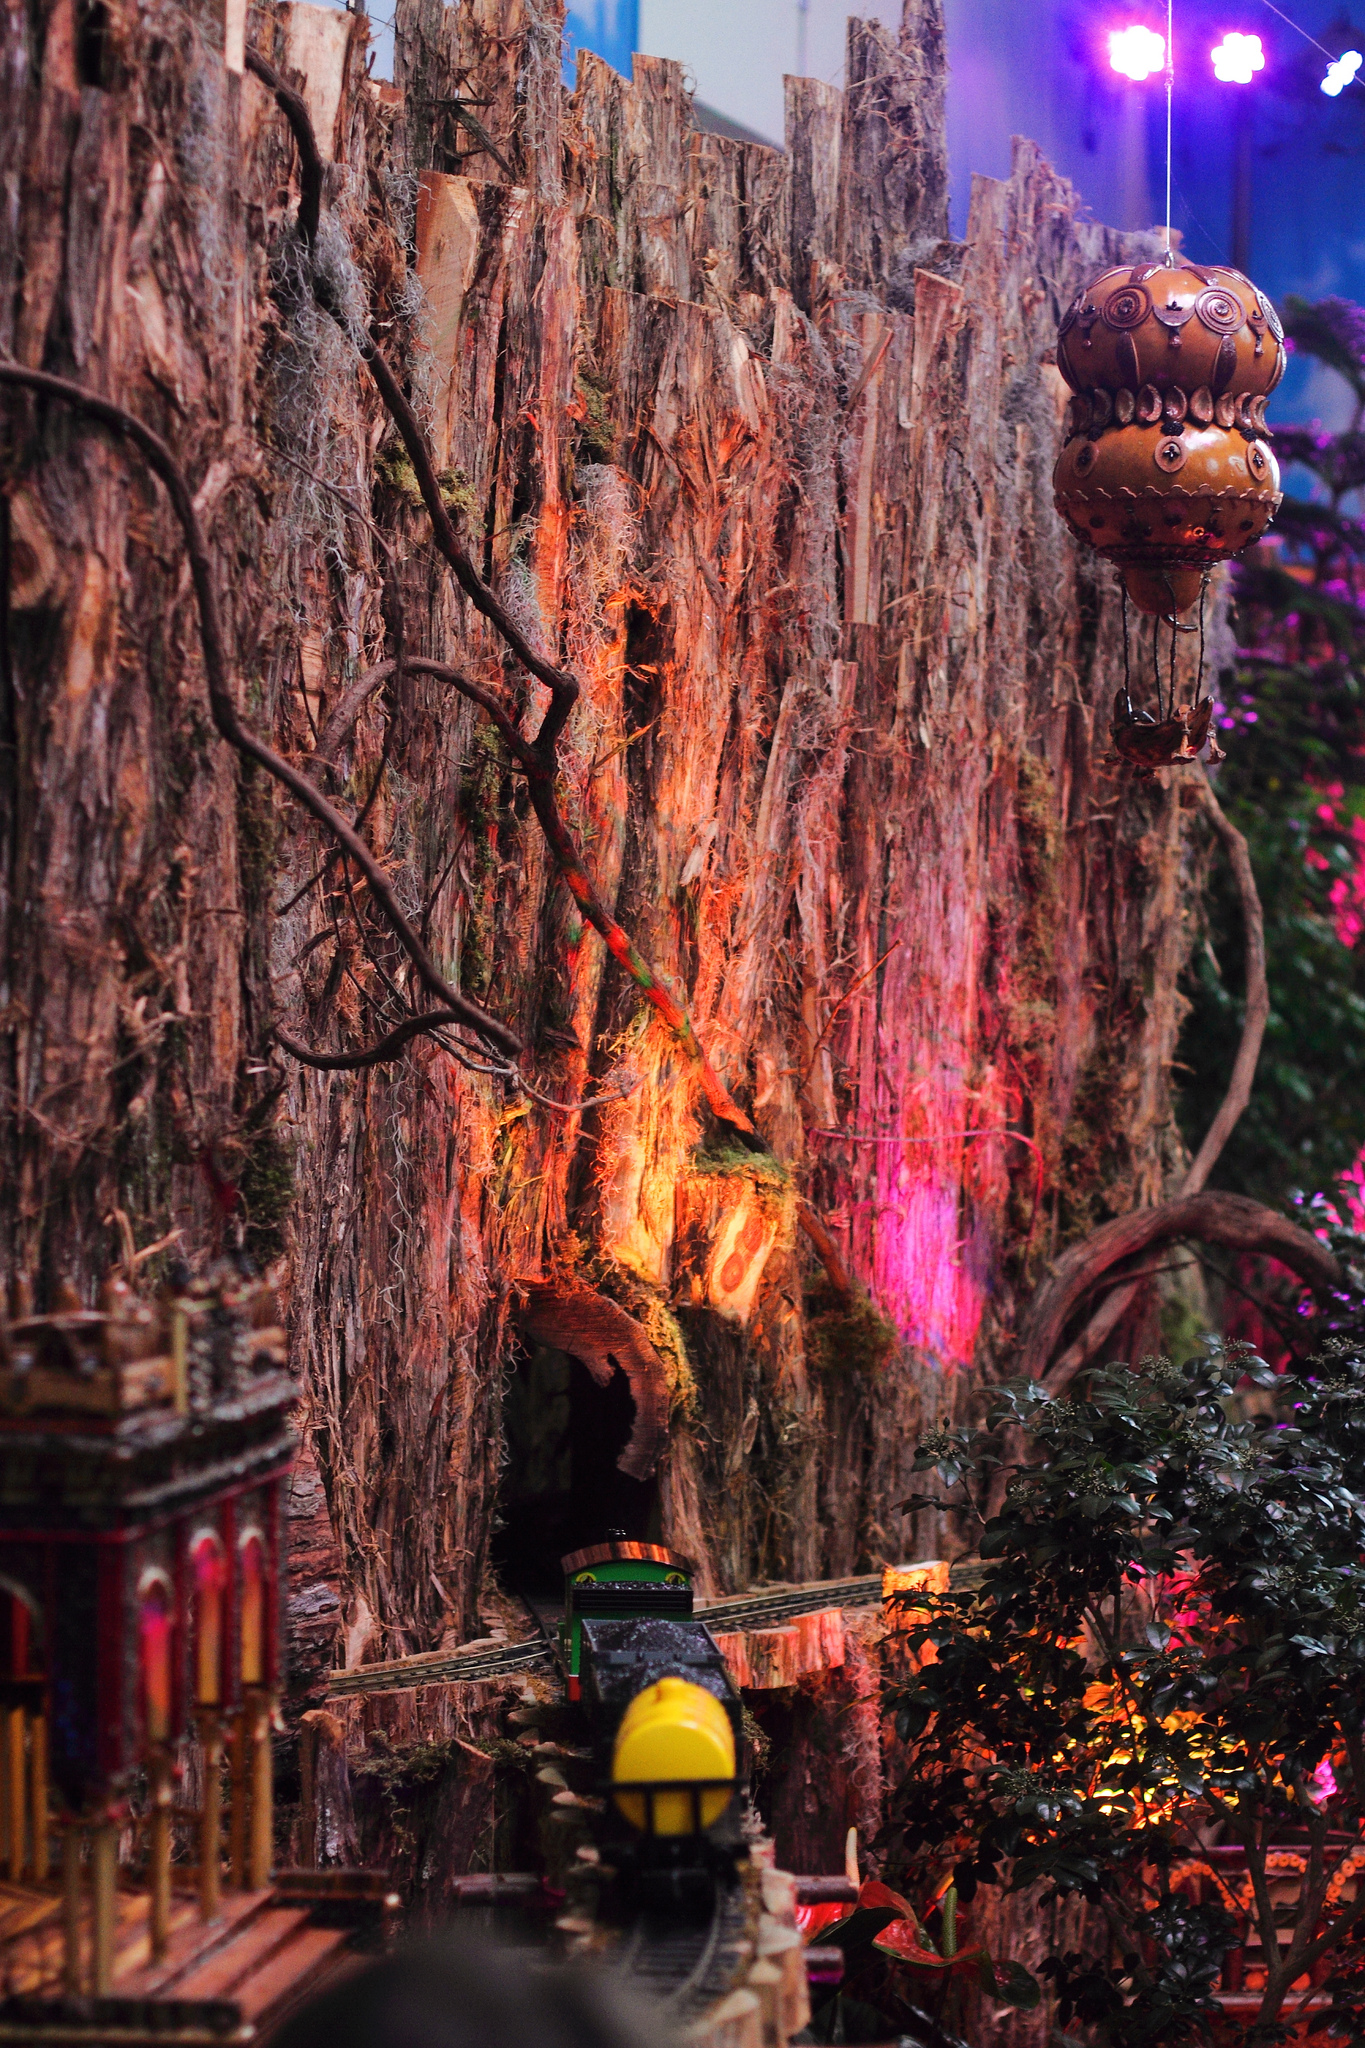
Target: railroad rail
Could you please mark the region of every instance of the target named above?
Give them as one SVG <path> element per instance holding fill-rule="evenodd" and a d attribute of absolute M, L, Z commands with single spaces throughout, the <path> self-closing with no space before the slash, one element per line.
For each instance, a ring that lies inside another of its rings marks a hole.
<path fill-rule="evenodd" d="M 554 1658 L 543 1634 L 512 1643 L 493 1644 L 483 1639 L 457 1648 L 422 1653 L 332 1674 L 328 1687 L 329 1697 L 368 1695 L 428 1684 L 483 1680 L 551 1667 Z M 772 1628 L 800 1616 L 828 1609 L 857 1609 L 881 1604 L 884 1574 L 877 1572 L 792 1586 L 772 1586 L 696 1604 L 695 1613 L 716 1633 Z M 974 1560 L 952 1566 L 949 1585 L 953 1591 L 967 1590 L 979 1580 L 982 1567 Z"/>

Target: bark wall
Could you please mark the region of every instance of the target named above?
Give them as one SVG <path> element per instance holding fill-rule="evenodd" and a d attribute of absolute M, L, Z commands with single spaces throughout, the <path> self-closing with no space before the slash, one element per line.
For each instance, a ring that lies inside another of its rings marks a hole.
<path fill-rule="evenodd" d="M 1078 197 L 1022 142 L 1008 182 L 975 181 L 966 243 L 947 240 L 943 28 L 936 0 L 907 0 L 901 35 L 851 22 L 847 89 L 789 80 L 786 153 L 697 133 L 679 66 L 641 58 L 629 83 L 587 54 L 565 92 L 553 0 L 399 0 L 397 86 L 366 81 L 363 19 L 285 4 L 251 12 L 246 34 L 303 87 L 328 157 L 320 261 L 411 388 L 481 567 L 528 633 L 581 678 L 560 791 L 603 896 L 687 1004 L 711 1059 L 772 1148 L 757 1164 L 705 1110 L 694 1067 L 572 909 L 499 741 L 445 685 L 412 675 L 369 692 L 318 777 L 367 815 L 366 832 L 447 973 L 528 1039 L 538 1086 L 566 1103 L 635 1075 L 628 1098 L 577 1114 L 544 1110 L 423 1041 L 363 1073 L 301 1071 L 270 1039 L 275 1020 L 334 1050 L 373 1034 L 396 963 L 318 831 L 211 731 L 181 542 L 155 485 L 113 440 L 55 405 L 7 398 L 0 994 L 6 1133 L 0 1264 L 48 1293 L 65 1274 L 89 1290 L 124 1238 L 201 1248 L 245 1214 L 249 1247 L 290 1260 L 296 1350 L 340 1558 L 348 1662 L 474 1633 L 498 1489 L 501 1392 L 520 1282 L 561 1274 L 611 1293 L 645 1324 L 675 1399 L 662 1524 L 716 1590 L 961 1546 L 952 1528 L 904 1533 L 896 1514 L 916 1433 L 1007 1370 L 1016 1309 L 1061 1244 L 1095 1219 L 1157 1198 L 1180 1153 L 1169 1101 L 1188 829 L 1177 785 L 1117 780 L 1106 733 L 1120 657 L 1117 590 L 1059 528 L 1048 488 L 1064 393 L 1049 357 L 1058 314 L 1087 274 L 1150 249 L 1082 219 Z M 404 646 L 543 705 L 433 553 L 408 466 L 350 342 L 307 292 L 289 132 L 240 63 L 241 11 L 145 0 L 5 0 L 0 348 L 118 398 L 174 443 L 214 539 L 243 716 L 301 762 L 360 676 Z M 695 1218 L 739 1212 L 773 1245 L 746 1325 L 706 1278 Z M 791 1228 L 794 1189 L 809 1197 L 896 1340 L 834 1302 Z"/>

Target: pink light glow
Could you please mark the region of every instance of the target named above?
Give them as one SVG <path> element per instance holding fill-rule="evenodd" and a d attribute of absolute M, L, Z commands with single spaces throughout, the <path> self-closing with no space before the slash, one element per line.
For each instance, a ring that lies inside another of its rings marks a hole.
<path fill-rule="evenodd" d="M 1135 82 L 1140 82 L 1163 69 L 1165 62 L 1165 38 L 1143 25 L 1135 24 L 1110 34 L 1108 44 L 1110 65 L 1113 70 Z"/>
<path fill-rule="evenodd" d="M 1331 1761 L 1325 1758 L 1317 1766 L 1310 1781 L 1312 1789 L 1310 1795 L 1316 1804 L 1321 1805 L 1338 1795 L 1338 1787 Z"/>

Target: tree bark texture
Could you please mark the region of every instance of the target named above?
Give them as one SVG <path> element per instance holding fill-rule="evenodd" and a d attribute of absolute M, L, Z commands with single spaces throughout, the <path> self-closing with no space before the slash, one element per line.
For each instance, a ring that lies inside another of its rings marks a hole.
<path fill-rule="evenodd" d="M 1187 928 L 1190 791 L 1119 778 L 1106 727 L 1122 664 L 1117 586 L 1067 539 L 1050 505 L 1063 390 L 1050 358 L 1057 316 L 1087 275 L 1151 249 L 1083 219 L 1078 197 L 1022 142 L 1008 181 L 975 180 L 966 243 L 947 239 L 943 26 L 936 0 L 908 0 L 901 34 L 851 22 L 847 89 L 789 80 L 787 152 L 698 133 L 678 65 L 640 58 L 629 82 L 586 53 L 566 92 L 553 0 L 399 0 L 396 86 L 367 81 L 363 17 L 226 2 L 5 0 L 0 348 L 118 400 L 173 444 L 215 547 L 241 716 L 354 814 L 445 974 L 523 1037 L 537 1087 L 563 1103 L 635 1083 L 623 1099 L 553 1112 L 422 1040 L 364 1072 L 301 1070 L 271 1039 L 276 1022 L 332 1051 L 364 1042 L 403 963 L 374 942 L 360 885 L 309 819 L 213 732 L 180 537 L 155 483 L 111 436 L 51 402 L 6 400 L 0 985 L 6 1149 L 0 1263 L 43 1295 L 177 1229 L 193 1255 L 245 1218 L 248 1249 L 289 1261 L 295 1353 L 339 1557 L 339 1639 L 351 1664 L 475 1633 L 499 1486 L 502 1389 L 527 1288 L 591 1288 L 623 1308 L 657 1352 L 672 1413 L 661 1479 L 661 1533 L 697 1560 L 703 1591 L 850 1573 L 910 1548 L 898 1514 L 917 1433 L 1009 1370 L 1019 1309 L 1061 1249 L 1099 1220 L 1158 1201 L 1183 1164 L 1168 1088 Z M 602 897 L 686 1004 L 711 1060 L 772 1153 L 745 1153 L 707 1111 L 692 1063 L 574 909 L 500 741 L 480 712 L 431 675 L 358 680 L 403 649 L 509 692 L 531 722 L 546 702 L 438 561 L 404 455 L 346 332 L 311 297 L 293 225 L 298 169 L 286 124 L 241 63 L 242 33 L 303 90 L 328 163 L 317 259 L 412 393 L 476 561 L 530 640 L 583 684 L 561 751 L 560 798 Z M 793 1226 L 799 1191 L 877 1312 L 848 1320 Z M 942 1556 L 964 1539 L 923 1516 L 916 1547 Z"/>

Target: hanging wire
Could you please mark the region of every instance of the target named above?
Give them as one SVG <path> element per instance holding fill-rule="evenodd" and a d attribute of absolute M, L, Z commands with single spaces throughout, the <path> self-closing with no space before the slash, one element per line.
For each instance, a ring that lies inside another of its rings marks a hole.
<path fill-rule="evenodd" d="M 1163 699 L 1159 652 L 1159 633 L 1160 617 L 1154 615 L 1152 651 L 1153 676 L 1158 718 L 1161 716 Z"/>
<path fill-rule="evenodd" d="M 1172 119 L 1174 72 L 1173 37 L 1173 0 L 1167 0 L 1166 68 L 1165 73 L 1166 117 L 1165 208 L 1165 221 L 1166 265 L 1173 266 L 1171 217 L 1172 159 Z"/>
<path fill-rule="evenodd" d="M 1124 683 L 1125 710 L 1127 718 L 1131 721 L 1134 717 L 1131 693 L 1128 602 L 1126 583 L 1121 582 Z"/>
<path fill-rule="evenodd" d="M 1207 570 L 1202 574 L 1199 605 L 1199 653 L 1195 703 L 1202 701 L 1205 658 L 1205 607 L 1209 581 L 1209 574 Z"/>
<path fill-rule="evenodd" d="M 1270 0 L 1262 0 L 1269 10 L 1329 59 L 1330 63 L 1335 64 L 1339 61 L 1330 50 Z M 1365 76 L 1358 74 L 1347 82 L 1365 87 Z"/>
<path fill-rule="evenodd" d="M 1171 642 L 1169 675 L 1170 679 L 1169 709 L 1168 716 L 1174 719 L 1176 694 L 1176 674 L 1178 627 L 1173 618 L 1171 624 Z"/>

